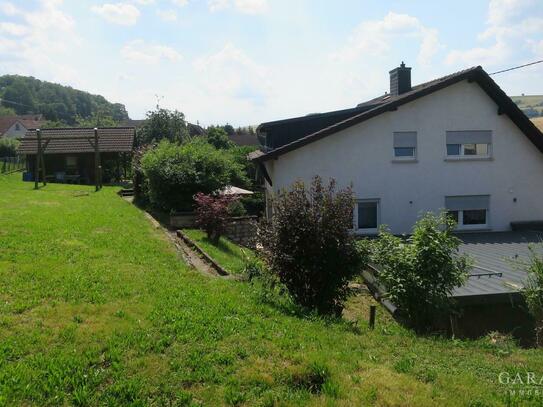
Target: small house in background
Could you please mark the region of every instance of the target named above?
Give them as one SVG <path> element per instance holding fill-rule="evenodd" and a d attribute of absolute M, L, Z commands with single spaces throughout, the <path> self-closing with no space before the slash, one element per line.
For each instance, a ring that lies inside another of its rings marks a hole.
<path fill-rule="evenodd" d="M 41 144 L 43 163 L 39 165 L 41 173 L 39 178 L 43 180 L 43 171 L 45 175 L 45 180 L 52 182 L 62 182 L 86 184 L 95 184 L 96 180 L 97 156 L 101 169 L 102 181 L 106 183 L 119 181 L 126 177 L 127 170 L 133 148 L 136 130 L 132 127 L 109 127 L 107 128 L 98 128 L 95 136 L 95 129 L 89 128 L 57 128 L 41 130 L 38 138 L 38 130 L 30 129 L 22 140 L 17 152 L 26 158 L 26 172 L 23 178 L 28 181 L 35 180 L 38 146 L 38 142 Z M 94 140 L 98 140 L 97 149 Z"/>
<path fill-rule="evenodd" d="M 28 129 L 39 128 L 46 122 L 40 114 L 36 115 L 32 115 L 28 115 L 10 116 L 0 117 L 0 138 L 8 138 L 12 139 L 23 138 Z"/>

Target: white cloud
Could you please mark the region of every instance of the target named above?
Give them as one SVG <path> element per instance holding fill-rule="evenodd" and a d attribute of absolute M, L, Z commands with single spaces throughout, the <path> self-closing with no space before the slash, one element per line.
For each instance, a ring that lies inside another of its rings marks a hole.
<path fill-rule="evenodd" d="M 14 13 L 21 20 L 17 23 L 1 23 L 0 32 L 18 38 L 15 40 L 7 39 L 5 35 L 0 35 L 0 70 L 8 72 L 46 77 L 50 80 L 74 84 L 78 82 L 81 77 L 64 59 L 67 55 L 73 55 L 80 46 L 80 39 L 75 30 L 75 22 L 72 17 L 62 10 L 63 0 L 39 0 L 37 4 L 28 10 L 14 8 L 3 3 L 2 10 Z"/>
<path fill-rule="evenodd" d="M 173 48 L 163 45 L 145 42 L 144 40 L 134 40 L 124 45 L 121 51 L 122 58 L 131 61 L 149 64 L 158 64 L 161 60 L 172 61 L 177 61 L 182 58 L 181 54 Z"/>
<path fill-rule="evenodd" d="M 21 11 L 15 6 L 9 2 L 1 2 L 0 5 L 0 12 L 5 15 L 8 16 L 13 16 L 19 13 Z"/>
<path fill-rule="evenodd" d="M 267 0 L 208 0 L 208 6 L 210 11 L 214 12 L 222 10 L 233 7 L 238 11 L 245 14 L 262 14 L 268 11 L 268 4 Z"/>
<path fill-rule="evenodd" d="M 171 0 L 172 3 L 177 6 L 182 7 L 186 6 L 188 4 L 188 0 Z"/>
<path fill-rule="evenodd" d="M 333 59 L 345 62 L 352 61 L 363 55 L 369 55 L 373 56 L 382 55 L 388 52 L 396 42 L 400 40 L 412 39 L 420 41 L 420 46 L 418 58 L 418 62 L 422 64 L 429 64 L 434 55 L 437 53 L 442 46 L 439 41 L 437 30 L 426 27 L 415 17 L 405 14 L 401 14 L 390 12 L 381 20 L 371 20 L 362 22 L 354 31 L 350 37 L 347 44 L 338 51 L 332 54 Z"/>
<path fill-rule="evenodd" d="M 7 22 L 0 22 L 0 32 L 3 33 L 13 36 L 22 36 L 26 35 L 29 31 L 27 27 L 23 25 Z"/>
<path fill-rule="evenodd" d="M 140 16 L 140 12 L 138 8 L 131 4 L 127 3 L 106 3 L 100 6 L 95 6 L 91 7 L 92 11 L 100 16 L 110 23 L 127 26 L 136 24 Z"/>
<path fill-rule="evenodd" d="M 214 54 L 204 57 L 198 59 L 194 62 L 194 66 L 199 76 L 202 80 L 202 87 L 209 92 L 210 98 L 216 97 L 213 95 L 221 95 L 233 98 L 242 99 L 251 103 L 261 103 L 263 94 L 267 92 L 269 85 L 267 78 L 268 77 L 266 68 L 257 63 L 242 50 L 231 43 L 227 43 L 221 50 Z"/>
<path fill-rule="evenodd" d="M 172 22 L 177 21 L 177 14 L 175 10 L 159 10 L 158 9 L 157 14 L 163 21 Z"/>
<path fill-rule="evenodd" d="M 235 6 L 240 12 L 248 14 L 261 14 L 266 12 L 268 8 L 267 0 L 235 0 Z"/>
<path fill-rule="evenodd" d="M 534 55 L 538 55 L 532 44 L 543 37 L 543 17 L 530 17 L 541 15 L 537 10 L 539 0 L 491 0 L 488 7 L 486 27 L 478 36 L 478 40 L 481 44 L 469 49 L 450 51 L 446 58 L 446 63 L 465 66 L 480 65 L 497 66 L 510 60 L 521 51 L 525 49 L 532 50 Z"/>

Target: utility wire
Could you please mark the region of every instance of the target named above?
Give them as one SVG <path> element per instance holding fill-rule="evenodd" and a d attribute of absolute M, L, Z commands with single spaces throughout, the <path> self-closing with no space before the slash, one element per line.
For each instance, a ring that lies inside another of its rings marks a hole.
<path fill-rule="evenodd" d="M 534 65 L 541 63 L 543 63 L 543 60 L 539 60 L 533 62 L 518 66 L 506 69 L 491 73 L 488 75 L 493 75 L 502 73 L 518 69 L 529 66 Z"/>
<path fill-rule="evenodd" d="M 18 105 L 28 107 L 33 108 L 33 106 L 28 105 L 17 102 L 4 99 L 1 99 L 0 97 L 0 102 L 4 102 Z"/>

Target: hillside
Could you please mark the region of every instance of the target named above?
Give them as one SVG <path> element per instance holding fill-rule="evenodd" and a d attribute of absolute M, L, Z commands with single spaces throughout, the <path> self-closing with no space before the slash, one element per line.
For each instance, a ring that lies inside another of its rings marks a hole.
<path fill-rule="evenodd" d="M 531 119 L 536 126 L 542 131 L 543 131 L 543 117 L 538 117 L 540 118 L 533 118 Z"/>
<path fill-rule="evenodd" d="M 125 106 L 119 103 L 112 103 L 106 100 L 103 96 L 91 94 L 71 87 L 40 80 L 35 78 L 16 75 L 5 75 L 0 77 L 0 97 L 2 106 L 13 109 L 17 114 L 42 113 L 47 120 L 64 122 L 68 124 L 75 124 L 77 117 L 85 119 L 97 114 L 112 117 L 116 122 L 129 119 Z"/>
<path fill-rule="evenodd" d="M 520 96 L 511 96 L 511 98 L 524 112 L 529 118 L 541 116 L 543 113 L 543 95 L 522 95 Z"/>

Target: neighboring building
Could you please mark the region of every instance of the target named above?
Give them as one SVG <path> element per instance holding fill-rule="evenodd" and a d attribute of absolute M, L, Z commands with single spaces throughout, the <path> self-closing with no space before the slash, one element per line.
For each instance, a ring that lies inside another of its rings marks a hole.
<path fill-rule="evenodd" d="M 264 171 L 268 197 L 299 179 L 308 182 L 315 175 L 336 179 L 340 186 L 352 185 L 357 202 L 353 217 L 353 227 L 358 234 L 376 234 L 380 225 L 386 225 L 396 234 L 409 233 L 421 213 L 448 209 L 457 220 L 461 230 L 511 231 L 511 222 L 543 220 L 543 190 L 541 181 L 543 174 L 543 135 L 481 67 L 471 68 L 412 88 L 410 68 L 403 65 L 390 72 L 390 93 L 350 109 L 261 124 L 257 130 L 265 136 L 267 150 L 254 159 Z"/>
<path fill-rule="evenodd" d="M 94 128 L 55 128 L 41 130 L 42 145 L 47 179 L 51 181 L 90 184 L 95 183 L 95 165 Z M 103 182 L 109 182 L 115 180 L 119 180 L 126 171 L 126 167 L 129 163 L 134 143 L 135 129 L 127 127 L 98 128 L 98 148 L 102 170 Z M 30 130 L 21 141 L 18 153 L 26 156 L 27 180 L 34 180 L 38 142 L 36 130 Z"/>
<path fill-rule="evenodd" d="M 229 139 L 235 144 L 238 146 L 259 146 L 260 144 L 256 134 L 252 134 L 248 132 L 243 132 L 245 133 L 235 133 L 231 135 L 229 135 Z"/>
<path fill-rule="evenodd" d="M 21 115 L 19 116 L 8 116 L 0 117 L 0 138 L 11 138 L 13 139 L 22 138 L 29 129 L 33 129 L 41 127 L 46 121 L 42 119 L 42 115 Z"/>

